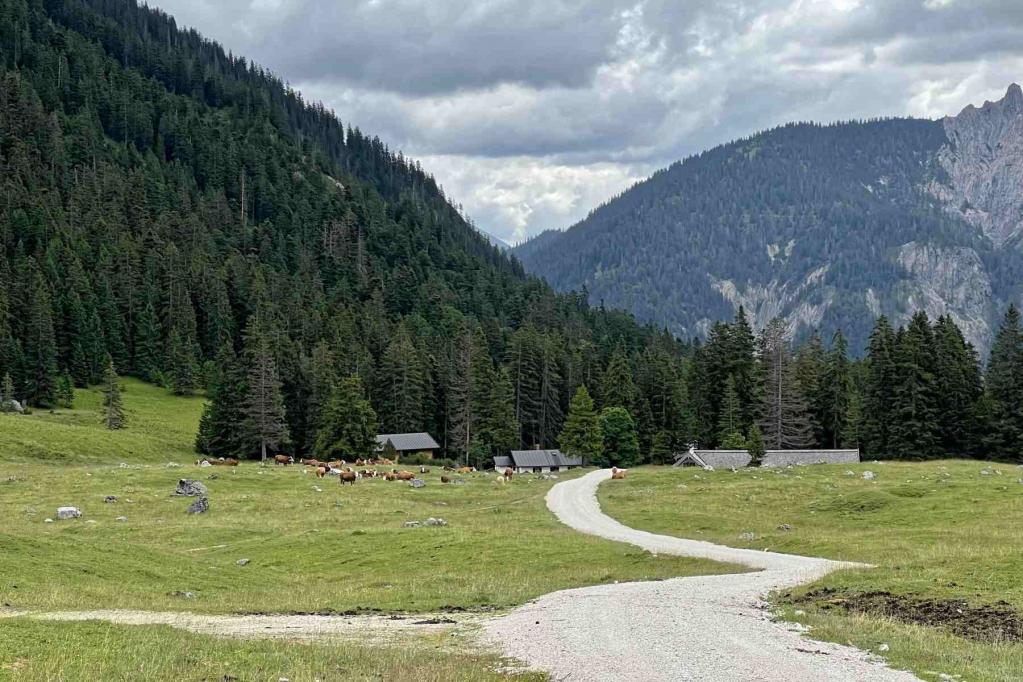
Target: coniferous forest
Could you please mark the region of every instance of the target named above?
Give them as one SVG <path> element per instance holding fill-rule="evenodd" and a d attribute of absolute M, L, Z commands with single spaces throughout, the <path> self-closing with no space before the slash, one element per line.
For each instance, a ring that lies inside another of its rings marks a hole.
<path fill-rule="evenodd" d="M 560 445 L 600 465 L 662 462 L 694 440 L 704 447 L 859 447 L 872 456 L 923 458 L 950 456 L 1020 458 L 1023 451 L 1023 333 L 1014 307 L 1006 314 L 984 373 L 978 354 L 951 320 L 918 314 L 901 330 L 879 318 L 866 347 L 850 350 L 840 331 L 826 340 L 814 334 L 795 350 L 780 322 L 756 335 L 743 314 L 712 326 L 705 340 L 689 344 L 618 311 L 588 307 L 586 292 L 558 294 L 488 243 L 421 166 L 299 95 L 274 75 L 192 32 L 180 31 L 169 15 L 122 0 L 0 0 L 0 386 L 7 409 L 14 399 L 38 410 L 68 405 L 71 385 L 108 384 L 107 417 L 114 428 L 132 428 L 115 391 L 117 375 L 134 375 L 182 396 L 203 391 L 210 399 L 196 438 L 197 451 L 214 456 L 260 457 L 264 452 L 343 454 L 368 448 L 367 433 L 429 431 L 450 457 L 479 466 L 510 448 Z"/>

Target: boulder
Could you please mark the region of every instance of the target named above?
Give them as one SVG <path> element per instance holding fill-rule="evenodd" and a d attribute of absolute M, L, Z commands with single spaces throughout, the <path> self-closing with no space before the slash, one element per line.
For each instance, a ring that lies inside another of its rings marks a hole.
<path fill-rule="evenodd" d="M 447 522 L 442 518 L 438 518 L 430 517 L 425 521 L 425 525 L 430 526 L 446 526 Z"/>
<path fill-rule="evenodd" d="M 415 528 L 420 526 L 421 525 L 419 521 L 411 520 L 403 523 L 403 527 L 408 528 Z"/>
<path fill-rule="evenodd" d="M 410 481 L 410 486 L 414 488 L 423 488 L 426 484 L 424 480 L 416 478 Z"/>
<path fill-rule="evenodd" d="M 174 495 L 179 496 L 199 497 L 207 495 L 208 491 L 205 485 L 198 481 L 186 479 L 179 479 Z"/>
<path fill-rule="evenodd" d="M 244 558 L 237 560 L 236 563 L 239 566 L 244 566 L 250 563 L 250 559 L 246 558 Z"/>
<path fill-rule="evenodd" d="M 79 518 L 83 515 L 79 508 L 71 506 L 66 506 L 57 508 L 57 520 L 65 520 L 73 518 Z"/>
<path fill-rule="evenodd" d="M 186 511 L 187 514 L 199 514 L 206 513 L 209 508 L 208 498 L 204 497 L 200 497 L 190 504 Z"/>

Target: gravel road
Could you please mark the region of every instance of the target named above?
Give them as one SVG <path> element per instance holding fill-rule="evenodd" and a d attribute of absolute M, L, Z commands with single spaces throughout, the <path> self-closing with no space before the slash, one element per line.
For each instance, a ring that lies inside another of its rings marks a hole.
<path fill-rule="evenodd" d="M 555 485 L 547 495 L 547 505 L 563 523 L 581 532 L 632 544 L 655 553 L 704 558 L 739 564 L 762 570 L 742 574 L 679 578 L 664 581 L 611 584 L 551 593 L 483 625 L 486 638 L 531 667 L 551 672 L 554 680 L 585 681 L 716 681 L 799 682 L 806 681 L 861 682 L 910 682 L 918 679 L 910 673 L 887 668 L 883 661 L 853 647 L 812 641 L 801 635 L 796 625 L 772 621 L 763 601 L 767 593 L 812 581 L 832 571 L 855 565 L 816 558 L 731 548 L 710 543 L 658 535 L 629 528 L 602 513 L 596 498 L 597 485 L 611 476 L 607 469 Z"/>

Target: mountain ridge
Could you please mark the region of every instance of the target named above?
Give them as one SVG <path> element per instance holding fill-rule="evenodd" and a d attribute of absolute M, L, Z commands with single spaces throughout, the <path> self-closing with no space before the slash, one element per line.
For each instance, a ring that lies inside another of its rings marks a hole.
<path fill-rule="evenodd" d="M 919 308 L 933 317 L 949 314 L 983 354 L 988 350 L 996 320 L 1010 301 L 1020 302 L 1023 179 L 1023 89 L 1014 83 L 1003 98 L 938 120 L 902 118 L 827 124 L 789 124 L 722 145 L 672 164 L 602 205 L 564 232 L 548 232 L 512 249 L 529 272 L 542 276 L 558 290 L 585 290 L 593 303 L 624 307 L 642 320 L 661 324 L 684 339 L 702 338 L 713 321 L 730 317 L 742 305 L 758 329 L 775 316 L 784 317 L 793 336 L 803 337 L 818 330 L 826 336 L 840 327 L 850 336 L 853 352 L 862 352 L 873 318 L 883 313 L 901 325 Z"/>

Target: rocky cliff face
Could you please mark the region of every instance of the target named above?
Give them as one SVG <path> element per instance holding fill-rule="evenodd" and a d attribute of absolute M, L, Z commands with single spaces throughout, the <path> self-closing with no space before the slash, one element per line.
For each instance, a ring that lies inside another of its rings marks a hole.
<path fill-rule="evenodd" d="M 949 142 L 938 153 L 937 162 L 947 176 L 930 183 L 927 189 L 940 200 L 948 211 L 958 215 L 977 228 L 998 248 L 1019 237 L 1023 229 L 1023 89 L 1013 83 L 1003 99 L 997 102 L 986 102 L 979 108 L 969 105 L 957 116 L 945 118 L 942 122 Z"/>

